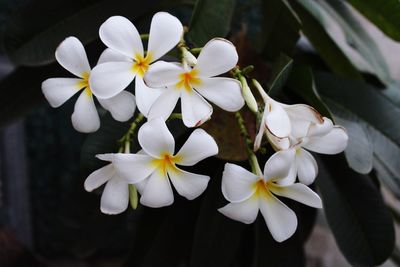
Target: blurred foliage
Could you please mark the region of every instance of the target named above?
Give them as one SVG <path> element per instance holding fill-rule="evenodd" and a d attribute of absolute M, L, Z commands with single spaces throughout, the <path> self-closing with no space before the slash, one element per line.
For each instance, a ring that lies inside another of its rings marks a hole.
<path fill-rule="evenodd" d="M 147 33 L 149 19 L 157 10 L 166 10 L 176 15 L 189 27 L 188 40 L 190 45 L 201 46 L 211 37 L 227 37 L 236 44 L 240 57 L 240 66 L 255 65 L 254 71 L 248 74 L 248 78 L 258 78 L 277 100 L 289 103 L 308 103 L 346 128 L 350 137 L 349 145 L 344 154 L 333 157 L 319 157 L 321 172 L 317 178 L 316 187 L 323 199 L 325 216 L 339 246 L 348 261 L 356 266 L 372 266 L 381 264 L 391 255 L 394 248 L 393 222 L 381 194 L 381 183 L 400 199 L 400 84 L 397 77 L 393 77 L 378 40 L 371 35 L 359 18 L 361 14 L 390 38 L 400 41 L 400 2 L 396 0 L 298 0 L 224 0 L 220 1 L 200 0 L 152 0 L 144 1 L 120 0 L 87 0 L 61 1 L 9 0 L 0 3 L 0 50 L 17 68 L 0 82 L 0 126 L 4 126 L 15 119 L 28 114 L 26 122 L 28 136 L 36 247 L 37 252 L 48 257 L 69 256 L 77 258 L 114 257 L 128 258 L 126 266 L 305 266 L 303 246 L 314 224 L 315 210 L 291 203 L 299 218 L 299 228 L 291 239 L 281 244 L 274 242 L 260 217 L 253 225 L 244 225 L 225 218 L 215 210 L 225 204 L 219 188 L 224 160 L 241 161 L 246 159 L 242 140 L 234 119 L 227 113 L 216 108 L 212 120 L 203 125 L 216 138 L 221 150 L 220 157 L 207 160 L 193 168 L 197 171 L 211 176 L 210 186 L 202 196 L 191 203 L 179 197 L 172 207 L 160 209 L 139 208 L 135 211 L 130 210 L 119 216 L 107 216 L 99 213 L 99 195 L 85 193 L 82 184 L 87 174 L 100 166 L 101 162 L 93 158 L 96 153 L 118 151 L 118 141 L 130 124 L 112 121 L 108 114 L 102 114 L 102 125 L 99 131 L 86 137 L 73 131 L 68 117 L 72 112 L 72 102 L 56 110 L 50 110 L 41 93 L 40 84 L 45 78 L 68 75 L 54 60 L 55 47 L 67 36 L 75 35 L 85 43 L 89 58 L 94 62 L 104 47 L 98 39 L 98 28 L 105 19 L 113 15 L 123 15 L 132 20 L 142 33 Z M 170 125 L 179 145 L 188 135 L 176 121 L 169 121 Z M 258 126 L 252 113 L 246 111 L 245 116 L 250 134 L 254 135 Z M 266 161 L 266 153 L 260 153 L 261 164 Z"/>

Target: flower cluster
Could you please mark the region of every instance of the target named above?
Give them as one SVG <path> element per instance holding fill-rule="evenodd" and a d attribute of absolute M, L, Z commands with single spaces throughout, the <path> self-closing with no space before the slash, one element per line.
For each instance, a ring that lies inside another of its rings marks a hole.
<path fill-rule="evenodd" d="M 67 37 L 56 50 L 56 60 L 77 78 L 50 78 L 43 82 L 42 91 L 52 107 L 58 107 L 78 92 L 82 91 L 76 102 L 72 118 L 72 124 L 76 130 L 87 133 L 99 130 L 100 122 L 94 99 L 118 121 L 128 121 L 134 116 L 137 105 L 139 113 L 129 131 L 134 131 L 141 118 L 148 118 L 137 133 L 140 150 L 134 154 L 130 152 L 131 135 L 125 138 L 119 153 L 99 154 L 97 158 L 109 163 L 90 174 L 83 185 L 88 192 L 105 184 L 101 199 L 100 210 L 107 214 L 119 214 L 128 208 L 132 187 L 139 192 L 141 205 L 156 208 L 171 205 L 174 199 L 171 183 L 179 195 L 191 200 L 202 194 L 206 189 L 210 177 L 185 171 L 181 167 L 192 166 L 204 159 L 218 154 L 218 147 L 213 137 L 200 128 L 194 129 L 184 145 L 176 153 L 174 138 L 166 124 L 180 99 L 181 119 L 186 127 L 198 127 L 211 118 L 213 107 L 209 102 L 228 112 L 238 112 L 246 103 L 252 112 L 258 112 L 257 104 L 244 76 L 217 77 L 237 69 L 238 55 L 234 45 L 227 40 L 220 38 L 211 39 L 200 51 L 197 58 L 188 50 L 184 40 L 184 28 L 177 18 L 165 12 L 159 12 L 152 17 L 146 51 L 143 46 L 142 38 L 133 24 L 122 16 L 112 16 L 101 25 L 99 32 L 100 39 L 108 47 L 101 55 L 95 67 L 91 69 L 82 43 L 76 37 Z M 290 237 L 297 228 L 296 214 L 275 196 L 289 198 L 313 207 L 322 208 L 322 203 L 317 194 L 307 187 L 316 178 L 318 170 L 315 159 L 307 150 L 327 154 L 334 154 L 343 151 L 347 144 L 347 134 L 342 127 L 333 125 L 331 120 L 320 115 L 316 110 L 306 105 L 285 105 L 270 98 L 256 81 L 255 84 L 265 102 L 264 112 L 254 144 L 255 152 L 261 146 L 264 134 L 276 152 L 266 163 L 262 173 L 252 149 L 248 149 L 253 172 L 227 162 L 222 177 L 222 193 L 230 203 L 218 211 L 232 219 L 251 224 L 260 210 L 274 239 L 280 242 Z M 160 59 L 176 47 L 180 53 L 180 62 L 168 62 Z M 125 90 L 134 81 L 135 95 Z"/>

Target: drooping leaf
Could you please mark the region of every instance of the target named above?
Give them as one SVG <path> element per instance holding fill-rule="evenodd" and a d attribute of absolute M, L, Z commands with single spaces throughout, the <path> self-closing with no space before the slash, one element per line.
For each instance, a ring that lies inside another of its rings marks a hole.
<path fill-rule="evenodd" d="M 362 79 L 361 75 L 355 66 L 337 44 L 334 39 L 334 37 L 329 34 L 328 30 L 330 26 L 328 21 L 329 15 L 316 1 L 304 0 L 300 0 L 298 1 L 292 1 L 291 4 L 301 20 L 302 26 L 302 31 L 310 41 L 319 54 L 330 67 L 333 71 L 342 76 L 357 79 Z"/>
<path fill-rule="evenodd" d="M 400 2 L 396 0 L 383 0 L 379 1 L 369 0 L 347 0 L 352 5 L 372 22 L 379 28 L 387 35 L 395 40 L 400 41 Z"/>
<path fill-rule="evenodd" d="M 291 58 L 285 55 L 281 54 L 278 58 L 276 62 L 274 64 L 272 68 L 271 77 L 269 84 L 268 83 L 269 90 L 268 94 L 272 97 L 275 97 L 281 89 L 286 83 L 288 79 L 292 69 L 293 61 Z"/>
<path fill-rule="evenodd" d="M 324 156 L 321 166 L 321 174 L 316 181 L 323 201 L 325 214 L 336 241 L 339 247 L 348 261 L 353 265 L 360 266 L 375 266 L 381 264 L 391 255 L 394 245 L 394 228 L 392 219 L 390 214 L 377 187 L 369 176 L 358 174 L 346 167 L 346 163 L 343 157 L 339 156 Z"/>
<path fill-rule="evenodd" d="M 236 3 L 236 0 L 221 0 L 217 1 L 209 0 L 197 0 L 192 16 L 189 29 L 188 36 L 189 40 L 198 46 L 202 46 L 206 43 L 211 39 L 215 37 L 225 37 L 230 30 L 230 26 Z"/>

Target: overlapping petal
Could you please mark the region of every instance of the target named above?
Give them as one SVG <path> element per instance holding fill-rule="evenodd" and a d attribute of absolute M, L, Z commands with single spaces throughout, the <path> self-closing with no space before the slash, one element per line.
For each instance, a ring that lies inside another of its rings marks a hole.
<path fill-rule="evenodd" d="M 309 140 L 302 146 L 305 148 L 312 151 L 323 154 L 336 154 L 342 152 L 347 147 L 348 137 L 347 133 L 346 133 L 345 129 L 339 126 L 334 126 L 331 131 L 327 134 L 322 136 L 313 136 L 309 138 Z"/>
<path fill-rule="evenodd" d="M 270 188 L 271 191 L 276 195 L 285 197 L 315 208 L 322 208 L 322 203 L 320 197 L 313 191 L 308 187 L 306 185 L 299 183 L 297 183 L 292 185 L 286 186 L 281 186 L 275 185 Z"/>
<path fill-rule="evenodd" d="M 148 53 L 150 53 L 152 61 L 154 61 L 160 58 L 177 45 L 180 40 L 183 33 L 183 27 L 180 21 L 175 17 L 165 12 L 158 12 L 153 16 L 150 29 L 148 47 Z"/>
<path fill-rule="evenodd" d="M 114 214 L 118 214 L 126 210 L 128 206 L 129 202 L 129 189 L 128 185 L 125 180 L 121 179 L 117 174 L 108 181 L 104 189 L 101 199 L 101 203 L 100 208 L 103 213 L 112 215 Z"/>
<path fill-rule="evenodd" d="M 105 183 L 109 180 L 114 176 L 115 172 L 114 168 L 112 164 L 109 164 L 91 173 L 86 179 L 84 183 L 84 187 L 86 191 L 90 192 L 95 189 L 99 187 Z"/>
<path fill-rule="evenodd" d="M 174 200 L 173 192 L 168 178 L 164 172 L 156 170 L 158 171 L 153 172 L 151 176 L 146 180 L 148 180 L 144 188 L 142 195 L 140 199 L 140 203 L 146 206 L 156 208 L 171 205 Z"/>
<path fill-rule="evenodd" d="M 244 201 L 248 199 L 255 193 L 256 189 L 254 184 L 259 178 L 259 177 L 245 169 L 237 165 L 228 163 L 225 166 L 224 171 L 222 177 L 222 183 L 221 187 L 224 197 L 229 201 L 235 203 Z"/>
<path fill-rule="evenodd" d="M 246 224 L 249 224 L 254 222 L 257 217 L 258 212 L 259 208 L 259 203 L 257 198 L 250 198 L 245 201 L 237 203 L 232 203 L 228 204 L 222 208 L 218 209 L 219 212 L 231 219 L 242 222 Z"/>
<path fill-rule="evenodd" d="M 156 88 L 169 86 L 176 85 L 179 81 L 179 75 L 185 71 L 181 64 L 174 63 L 162 61 L 157 61 L 149 66 L 149 68 L 144 77 L 145 83 L 149 86 Z"/>
<path fill-rule="evenodd" d="M 152 107 L 154 103 L 161 95 L 163 93 L 167 90 L 163 88 L 149 88 L 144 82 L 142 78 L 137 76 L 135 82 L 135 94 L 136 96 L 137 106 L 140 112 L 146 116 L 148 116 L 149 111 L 151 107 Z"/>
<path fill-rule="evenodd" d="M 125 91 L 122 91 L 115 96 L 107 99 L 98 99 L 99 103 L 107 110 L 111 113 L 112 116 L 115 120 L 123 122 L 129 120 L 133 115 L 135 111 L 136 107 L 135 99 L 134 95 L 129 92 Z"/>
<path fill-rule="evenodd" d="M 289 173 L 291 166 L 291 165 L 294 160 L 295 154 L 294 150 L 282 150 L 284 151 L 279 151 L 272 155 L 266 163 L 264 169 L 264 177 L 266 181 L 273 180 L 277 180 L 285 178 Z"/>
<path fill-rule="evenodd" d="M 143 125 L 141 127 L 138 132 L 138 139 L 141 146 L 144 151 L 148 154 L 155 158 L 161 158 L 165 153 L 172 155 L 174 154 L 175 145 L 175 141 L 172 135 L 168 129 L 165 123 L 161 118 L 157 118 L 149 121 Z"/>
<path fill-rule="evenodd" d="M 94 132 L 98 130 L 100 126 L 100 121 L 94 101 L 92 95 L 85 90 L 80 95 L 76 103 L 75 104 L 74 111 L 71 117 L 72 123 L 74 128 L 79 131 L 86 133 Z"/>
<path fill-rule="evenodd" d="M 299 149 L 296 156 L 296 162 L 298 177 L 300 182 L 306 185 L 313 183 L 318 173 L 318 167 L 317 163 L 312 155 L 307 151 L 303 149 Z"/>
<path fill-rule="evenodd" d="M 112 154 L 112 160 L 115 170 L 120 177 L 126 180 L 126 182 L 134 184 L 139 182 L 143 180 L 149 176 L 153 173 L 157 166 L 152 163 L 153 158 L 147 155 L 136 154 L 122 153 Z"/>
<path fill-rule="evenodd" d="M 223 109 L 227 111 L 233 112 L 237 111 L 242 108 L 244 104 L 244 100 L 241 91 L 241 87 L 240 82 L 234 79 L 221 77 L 216 77 L 212 78 L 202 78 L 200 84 L 195 87 L 196 91 L 200 94 L 205 98 L 218 106 Z"/>
<path fill-rule="evenodd" d="M 179 165 L 188 166 L 192 166 L 204 159 L 218 154 L 218 147 L 215 141 L 212 136 L 211 136 L 202 129 L 195 129 L 189 137 L 185 143 L 176 155 L 179 160 L 178 163 Z"/>
<path fill-rule="evenodd" d="M 237 65 L 238 59 L 238 55 L 235 47 L 232 43 L 227 40 L 219 38 L 214 38 L 207 43 L 203 48 L 197 59 L 197 64 L 195 67 L 201 77 L 211 77 L 219 75 L 225 73 L 229 71 Z"/>
<path fill-rule="evenodd" d="M 102 64 L 108 62 L 133 62 L 132 59 L 132 58 L 126 56 L 117 51 L 110 48 L 108 48 L 103 51 L 98 60 L 97 65 Z"/>
<path fill-rule="evenodd" d="M 85 50 L 81 42 L 75 37 L 67 37 L 57 48 L 55 54 L 56 59 L 62 67 L 63 67 L 67 70 L 76 76 L 83 78 L 85 74 L 88 74 L 91 70 L 87 57 Z"/>
<path fill-rule="evenodd" d="M 136 54 L 143 55 L 144 54 L 142 42 L 139 34 L 136 28 L 127 18 L 120 16 L 112 16 L 103 23 L 100 27 L 99 32 L 100 38 L 105 45 L 110 48 L 117 51 L 125 56 L 130 58 L 134 58 Z"/>
<path fill-rule="evenodd" d="M 210 178 L 209 176 L 192 173 L 182 170 L 178 168 L 170 169 L 169 168 L 168 173 L 169 177 L 177 192 L 182 196 L 183 196 L 189 200 L 196 198 L 204 192 L 207 187 Z"/>
<path fill-rule="evenodd" d="M 49 78 L 42 83 L 42 91 L 51 106 L 55 108 L 60 106 L 64 103 L 81 89 L 79 85 L 81 79 L 75 78 Z"/>
<path fill-rule="evenodd" d="M 266 106 L 264 112 L 265 114 L 266 112 L 265 122 L 266 126 L 271 133 L 277 137 L 282 138 L 289 136 L 291 132 L 291 125 L 289 117 L 284 109 L 281 104 L 275 101 L 271 100 Z"/>
<path fill-rule="evenodd" d="M 188 127 L 195 127 L 200 125 L 206 121 L 210 118 L 213 110 L 212 106 L 201 96 L 193 90 L 189 91 L 183 90 L 181 94 L 181 101 L 182 117 L 184 124 Z"/>
<path fill-rule="evenodd" d="M 148 119 L 150 120 L 156 118 L 161 118 L 166 121 L 173 111 L 181 94 L 182 93 L 178 90 L 167 89 L 161 94 L 153 104 L 150 109 L 148 115 Z"/>

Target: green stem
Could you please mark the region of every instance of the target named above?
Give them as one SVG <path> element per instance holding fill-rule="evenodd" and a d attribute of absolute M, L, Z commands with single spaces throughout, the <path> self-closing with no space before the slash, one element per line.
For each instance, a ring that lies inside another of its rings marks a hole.
<path fill-rule="evenodd" d="M 180 113 L 172 113 L 168 119 L 171 120 L 178 119 L 182 119 L 182 114 Z"/>
<path fill-rule="evenodd" d="M 131 124 L 130 127 L 126 133 L 119 141 L 121 143 L 121 147 L 125 147 L 124 148 L 125 151 L 130 150 L 130 144 L 131 142 L 136 129 L 140 123 L 144 118 L 144 115 L 140 113 L 139 113 L 137 117 L 135 119 Z"/>
<path fill-rule="evenodd" d="M 241 134 L 244 139 L 246 148 L 246 152 L 248 156 L 248 159 L 252 169 L 252 172 L 257 175 L 261 176 L 263 175 L 256 156 L 252 149 L 252 145 L 253 143 L 247 131 L 244 120 L 240 112 L 236 112 L 235 115 L 236 118 L 240 129 Z"/>
<path fill-rule="evenodd" d="M 197 48 L 193 48 L 189 50 L 192 54 L 199 54 L 201 52 L 202 48 L 203 47 L 199 47 Z"/>
<path fill-rule="evenodd" d="M 143 40 L 148 40 L 149 38 L 149 34 L 140 34 L 140 38 Z"/>

